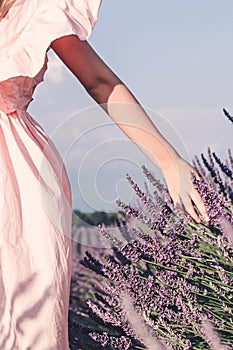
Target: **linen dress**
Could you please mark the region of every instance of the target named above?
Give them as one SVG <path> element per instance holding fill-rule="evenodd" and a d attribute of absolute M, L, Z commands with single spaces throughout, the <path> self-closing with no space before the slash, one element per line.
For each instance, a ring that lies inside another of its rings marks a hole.
<path fill-rule="evenodd" d="M 6 16 L 0 22 L 0 195 L 0 350 L 69 350 L 68 337 L 68 316 L 71 268 L 71 195 L 69 183 L 63 162 L 54 145 L 42 128 L 26 111 L 36 86 L 43 81 L 43 77 L 47 68 L 47 52 L 52 41 L 60 37 L 73 34 L 78 35 L 81 40 L 87 40 L 96 22 L 101 0 L 16 0 Z"/>

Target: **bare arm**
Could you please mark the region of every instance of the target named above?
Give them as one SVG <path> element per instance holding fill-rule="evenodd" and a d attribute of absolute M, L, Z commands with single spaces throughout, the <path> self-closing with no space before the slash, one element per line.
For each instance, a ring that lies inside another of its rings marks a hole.
<path fill-rule="evenodd" d="M 206 213 L 203 203 L 199 195 L 192 185 L 190 177 L 190 171 L 195 171 L 192 167 L 180 157 L 176 151 L 160 133 L 136 99 L 124 84 L 111 70 L 96 53 L 86 41 L 81 41 L 76 35 L 69 35 L 56 40 L 51 44 L 51 47 L 71 71 L 80 81 L 88 93 L 107 113 L 112 119 L 121 129 L 143 152 L 154 164 L 158 166 L 163 173 L 170 193 L 174 202 L 182 204 L 190 215 L 197 221 L 200 221 L 194 210 L 191 200 L 195 203 L 201 214 L 205 217 Z"/>

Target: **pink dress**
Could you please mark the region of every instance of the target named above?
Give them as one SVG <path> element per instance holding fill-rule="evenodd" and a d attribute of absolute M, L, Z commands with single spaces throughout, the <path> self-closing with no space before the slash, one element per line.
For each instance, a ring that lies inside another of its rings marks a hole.
<path fill-rule="evenodd" d="M 88 38 L 96 22 L 101 0 L 16 0 L 6 16 L 0 23 L 0 186 L 1 190 L 0 201 L 0 350 L 68 350 L 68 318 L 71 266 L 71 196 L 69 183 L 63 162 L 52 142 L 37 122 L 27 113 L 26 109 L 31 100 L 34 89 L 42 80 L 47 67 L 47 52 L 52 41 L 62 36 L 73 34 L 78 35 L 82 41 Z"/>

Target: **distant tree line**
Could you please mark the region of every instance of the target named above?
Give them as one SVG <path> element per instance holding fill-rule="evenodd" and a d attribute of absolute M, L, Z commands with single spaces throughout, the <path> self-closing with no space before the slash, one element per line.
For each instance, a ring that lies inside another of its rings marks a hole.
<path fill-rule="evenodd" d="M 116 212 L 111 212 L 97 211 L 90 213 L 84 213 L 78 210 L 74 210 L 73 212 L 72 219 L 72 224 L 73 228 L 74 226 L 78 227 L 91 225 L 92 226 L 97 226 L 102 223 L 108 226 L 114 225 L 118 223 L 119 219 L 119 214 L 122 218 L 122 214 L 124 217 L 125 215 L 122 211 Z"/>

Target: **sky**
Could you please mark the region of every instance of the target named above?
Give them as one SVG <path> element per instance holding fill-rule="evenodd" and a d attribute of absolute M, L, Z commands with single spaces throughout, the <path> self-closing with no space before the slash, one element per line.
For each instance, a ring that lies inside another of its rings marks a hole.
<path fill-rule="evenodd" d="M 144 1 L 130 0 L 103 0 L 96 25 L 92 34 L 88 41 L 100 56 L 123 81 L 140 102 L 162 134 L 168 139 L 185 159 L 191 162 L 195 155 L 206 154 L 208 146 L 219 155 L 224 161 L 227 157 L 227 150 L 232 147 L 232 139 L 233 127 L 223 114 L 223 107 L 233 114 L 233 67 L 232 22 L 233 4 L 232 0 L 217 1 L 213 0 L 200 1 L 174 0 L 148 0 Z M 49 66 L 44 83 L 39 85 L 34 95 L 34 100 L 29 108 L 30 114 L 38 121 L 53 140 L 65 163 L 72 190 L 73 208 L 86 212 L 97 210 L 113 211 L 118 209 L 115 202 L 118 197 L 127 203 L 133 200 L 133 193 L 125 179 L 126 172 L 143 188 L 146 180 L 141 170 L 141 165 L 145 165 L 161 179 L 161 174 L 131 142 L 123 134 L 105 113 L 88 95 L 80 83 L 68 70 L 50 49 L 49 56 Z"/>

